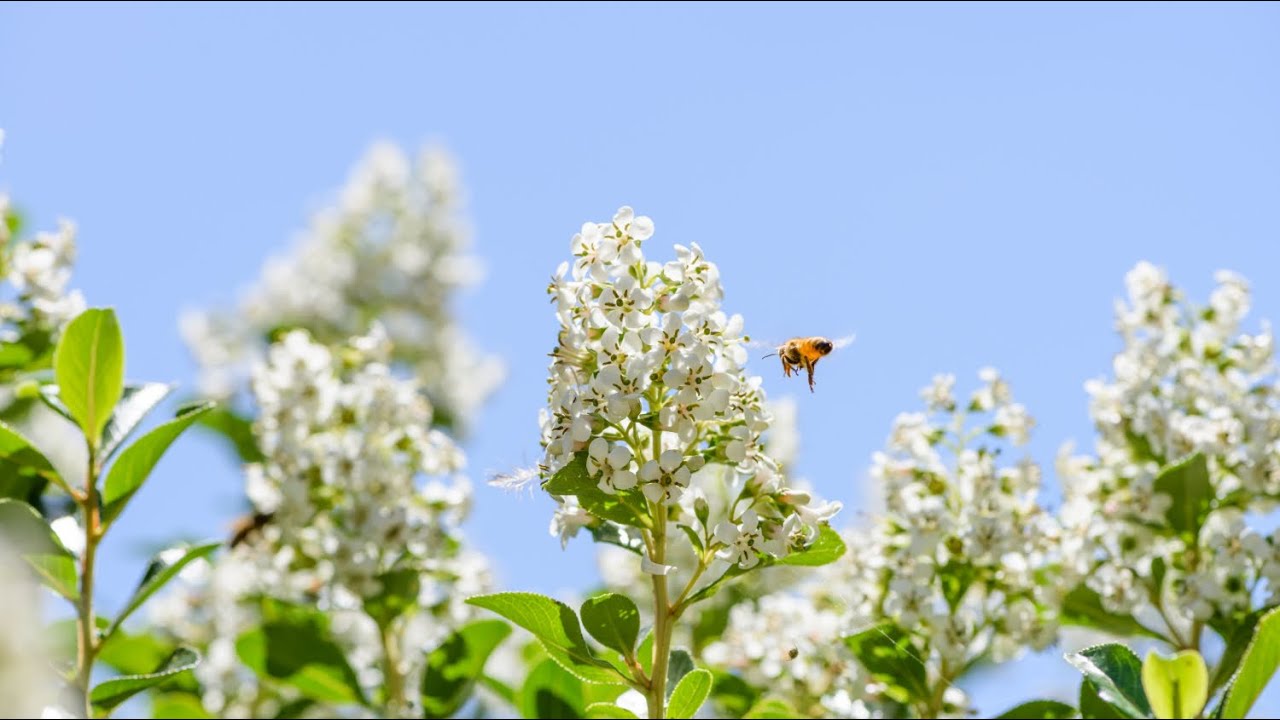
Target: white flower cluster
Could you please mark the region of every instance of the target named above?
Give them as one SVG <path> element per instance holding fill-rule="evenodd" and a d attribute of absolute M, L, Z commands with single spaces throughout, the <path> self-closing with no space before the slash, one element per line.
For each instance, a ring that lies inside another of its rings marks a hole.
<path fill-rule="evenodd" d="M 713 666 L 736 672 L 749 684 L 785 701 L 803 717 L 824 717 L 865 718 L 881 716 L 874 685 L 866 678 L 842 639 L 856 630 L 857 626 L 840 602 L 833 602 L 831 583 L 844 580 L 833 571 L 834 565 L 819 568 L 795 590 L 775 593 L 734 605 L 730 611 L 728 624 L 722 636 L 705 649 L 702 658 Z"/>
<path fill-rule="evenodd" d="M 39 232 L 34 238 L 13 242 L 12 233 L 17 223 L 8 194 L 0 193 L 0 265 L 13 290 L 13 298 L 0 303 L 0 342 L 17 342 L 30 333 L 40 333 L 50 338 L 56 335 L 63 325 L 85 309 L 85 297 L 77 290 L 68 290 L 76 253 L 76 225 L 69 220 L 60 219 L 57 232 Z"/>
<path fill-rule="evenodd" d="M 815 525 L 834 515 L 839 504 L 811 506 L 809 495 L 786 489 L 776 461 L 761 447 L 761 435 L 771 424 L 759 378 L 745 375 L 746 348 L 741 316 L 728 316 L 719 308 L 723 294 L 717 267 L 705 258 L 699 245 L 676 246 L 676 259 L 664 264 L 646 260 L 640 245 L 653 234 L 653 222 L 623 206 L 608 223 L 585 223 L 572 240 L 573 263 L 562 263 L 550 287 L 561 327 L 550 370 L 549 407 L 541 413 L 544 477 L 549 478 L 585 451 L 587 470 L 601 491 L 632 507 L 693 505 L 697 498 L 688 493 L 692 479 L 706 464 L 730 466 L 735 500 L 720 521 L 696 520 L 724 560 L 749 568 L 757 564 L 762 553 L 778 558 L 814 539 Z M 594 519 L 587 510 L 567 500 L 552 523 L 563 539 Z M 695 511 L 683 523 L 694 528 Z"/>
<path fill-rule="evenodd" d="M 1200 621 L 1250 608 L 1255 590 L 1266 578 L 1274 600 L 1280 600 L 1280 533 L 1268 540 L 1246 525 L 1245 514 L 1272 510 L 1280 498 L 1280 394 L 1271 329 L 1265 323 L 1258 334 L 1243 333 L 1240 326 L 1250 307 L 1249 285 L 1239 275 L 1219 271 L 1207 307 L 1192 306 L 1159 268 L 1142 261 L 1126 275 L 1128 299 L 1117 303 L 1117 324 L 1125 343 L 1113 364 L 1114 379 L 1087 382 L 1091 416 L 1099 433 L 1095 457 L 1072 456 L 1068 445 L 1058 460 L 1066 501 L 1061 515 L 1076 565 L 1110 610 L 1124 613 L 1151 607 L 1151 596 L 1163 596 L 1183 618 Z M 1213 509 L 1192 545 L 1170 527 L 1165 515 L 1174 499 L 1154 488 L 1160 469 L 1197 451 L 1206 455 L 1213 492 Z M 1166 588 L 1149 587 L 1157 559 L 1167 569 Z"/>
<path fill-rule="evenodd" d="M 212 397 L 228 398 L 242 386 L 247 369 L 260 358 L 267 340 L 282 328 L 305 328 L 319 341 L 332 347 L 361 332 L 375 319 L 383 324 L 393 344 L 393 362 L 409 367 L 420 379 L 435 407 L 438 424 L 465 426 L 484 399 L 496 388 L 504 372 L 499 361 L 480 352 L 454 322 L 451 304 L 456 291 L 478 279 L 478 264 L 465 252 L 470 236 L 460 216 L 460 193 L 453 162 L 444 152 L 428 148 L 414 165 L 394 144 L 375 144 L 354 172 L 336 205 L 318 214 L 291 254 L 268 261 L 259 284 L 245 296 L 237 313 L 188 313 L 182 320 L 183 335 L 202 369 L 201 390 Z"/>
<path fill-rule="evenodd" d="M 260 415 L 253 428 L 266 460 L 248 467 L 246 491 L 258 515 L 269 518 L 256 537 L 225 555 L 195 594 L 175 601 L 188 609 L 162 614 L 161 623 L 187 642 L 204 642 L 212 658 L 200 676 L 207 683 L 205 701 L 211 711 L 236 715 L 244 709 L 229 702 L 245 694 L 235 686 L 234 638 L 255 616 L 254 598 L 263 596 L 313 604 L 330 615 L 334 632 L 363 681 L 370 686 L 380 683 L 381 639 L 372 619 L 362 613 L 363 602 L 383 592 L 382 574 L 402 570 L 414 571 L 420 581 L 415 610 L 398 627 L 403 648 L 434 647 L 471 614 L 464 597 L 484 591 L 491 582 L 484 557 L 464 550 L 458 527 L 470 508 L 470 488 L 464 477 L 452 475 L 463 466 L 463 455 L 445 433 L 433 428 L 432 407 L 416 381 L 394 376 L 386 362 L 391 350 L 385 334 L 379 326 L 336 350 L 315 342 L 304 330 L 291 331 L 269 348 L 266 361 L 255 370 L 252 385 Z M 192 627 L 181 619 L 201 605 L 212 620 Z M 421 671 L 421 653 L 404 658 L 406 675 Z M 214 628 L 212 636 L 202 637 L 200 625 Z"/>
<path fill-rule="evenodd" d="M 1024 407 L 1014 402 L 1007 384 L 994 369 L 980 372 L 983 383 L 964 408 L 956 408 L 953 375 L 939 375 L 923 393 L 928 413 L 904 413 L 895 420 L 886 451 L 874 454 L 871 475 L 883 490 L 887 510 L 871 529 L 857 532 L 849 547 L 858 549 L 837 563 L 848 576 L 845 601 L 855 619 L 886 618 L 914 637 L 933 682 L 949 683 L 974 659 L 988 653 L 998 662 L 1013 657 L 1026 646 L 1042 649 L 1055 639 L 1061 584 L 1053 580 L 1059 534 L 1055 520 L 1038 503 L 1041 469 L 1028 459 L 1006 467 L 997 463 L 1002 437 L 1016 445 L 1025 442 L 1033 422 Z"/>

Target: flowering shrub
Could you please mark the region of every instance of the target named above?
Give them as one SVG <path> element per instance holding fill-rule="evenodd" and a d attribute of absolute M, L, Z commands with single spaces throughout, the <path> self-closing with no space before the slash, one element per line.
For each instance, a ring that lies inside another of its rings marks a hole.
<path fill-rule="evenodd" d="M 821 565 L 838 558 L 845 546 L 825 522 L 839 510 L 839 503 L 815 503 L 809 494 L 788 486 L 776 460 L 765 452 L 760 438 L 771 422 L 759 378 L 745 375 L 746 347 L 741 316 L 728 316 L 719 308 L 723 296 L 718 270 L 697 245 L 676 246 L 676 259 L 663 264 L 646 259 L 641 246 L 653 233 L 653 221 L 624 207 L 607 223 L 586 223 L 570 243 L 575 260 L 561 264 L 549 288 L 561 326 L 550 369 L 548 407 L 541 415 L 543 459 L 538 471 L 545 489 L 561 503 L 551 526 L 563 541 L 585 527 L 599 541 L 617 544 L 635 553 L 635 561 L 652 582 L 653 630 L 639 648 L 639 610 L 634 600 L 616 593 L 601 594 L 585 603 L 581 611 L 588 633 L 619 658 L 612 662 L 583 645 L 577 617 L 567 606 L 537 595 L 510 593 L 471 598 L 472 603 L 499 613 L 538 636 L 549 654 L 581 679 L 641 692 L 651 718 L 698 708 L 711 690 L 710 672 L 692 669 L 688 651 L 670 648 L 675 626 L 687 609 L 736 576 L 774 564 Z M 668 676 L 673 667 L 686 673 L 667 699 Z M 686 550 L 689 567 L 674 566 L 673 545 Z M 533 607 L 560 619 L 550 625 L 528 614 Z"/>
<path fill-rule="evenodd" d="M 718 267 L 692 242 L 663 263 L 645 255 L 654 223 L 622 207 L 609 222 L 584 224 L 548 287 L 559 323 L 540 420 L 541 462 L 498 483 L 538 483 L 556 503 L 549 532 L 562 546 L 583 534 L 599 543 L 604 588 L 588 593 L 578 609 L 536 593 L 498 592 L 486 559 L 469 548 L 461 527 L 473 501 L 458 438 L 500 376 L 499 365 L 471 347 L 452 319 L 451 297 L 474 276 L 450 163 L 433 152 L 413 166 L 392 146 L 375 147 L 333 207 L 318 216 L 292 255 L 273 261 L 236 311 L 192 314 L 183 322 L 210 398 L 141 433 L 139 428 L 173 390 L 161 383 L 126 383 L 124 342 L 116 316 L 70 290 L 75 226 L 27 237 L 6 196 L 0 202 L 0 523 L 0 716 L 91 717 L 137 709 L 145 692 L 154 717 L 438 717 L 516 714 L 525 717 L 938 717 L 976 714 L 958 684 L 974 672 L 1053 645 L 1066 624 L 1156 645 L 1144 659 L 1117 641 L 1067 654 L 1083 675 L 1078 701 L 1030 700 L 1000 717 L 1245 717 L 1280 664 L 1280 534 L 1259 529 L 1280 498 L 1280 387 L 1270 328 L 1244 333 L 1250 291 L 1242 277 L 1222 272 L 1206 306 L 1193 305 L 1154 265 L 1138 264 L 1116 313 L 1124 344 L 1110 377 L 1086 384 L 1097 440 L 1092 455 L 1060 454 L 1061 508 L 1047 509 L 1039 463 L 1019 455 L 1035 423 L 996 370 L 982 369 L 978 389 L 960 400 L 953 375 L 939 375 L 922 393 L 924 410 L 898 416 L 870 471 L 886 505 L 859 528 L 831 529 L 841 503 L 820 501 L 793 473 L 795 405 L 770 401 L 748 370 L 743 318 L 725 313 Z M 98 600 L 100 547 L 173 441 L 196 422 L 225 434 L 244 461 L 244 492 L 250 511 L 228 540 L 171 546 L 153 556 L 134 592 L 109 614 Z M 36 592 L 65 598 L 71 613 L 48 617 Z M 147 604 L 151 626 L 125 628 Z"/>

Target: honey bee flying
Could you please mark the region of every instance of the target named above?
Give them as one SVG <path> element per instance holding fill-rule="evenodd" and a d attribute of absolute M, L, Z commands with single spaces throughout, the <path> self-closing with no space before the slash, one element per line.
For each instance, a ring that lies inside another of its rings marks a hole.
<path fill-rule="evenodd" d="M 853 341 L 853 336 L 833 340 L 820 336 L 791 338 L 775 348 L 775 352 L 764 357 L 769 357 L 775 354 L 780 357 L 785 377 L 790 377 L 793 371 L 798 375 L 801 369 L 806 370 L 811 391 L 814 392 L 814 369 L 817 362 L 837 348 L 845 347 Z"/>

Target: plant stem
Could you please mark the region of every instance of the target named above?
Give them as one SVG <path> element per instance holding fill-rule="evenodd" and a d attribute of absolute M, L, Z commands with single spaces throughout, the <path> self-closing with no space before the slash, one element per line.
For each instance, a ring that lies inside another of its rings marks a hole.
<path fill-rule="evenodd" d="M 97 641 L 93 601 L 95 563 L 97 546 L 102 534 L 96 487 L 96 479 L 98 472 L 95 448 L 90 445 L 84 496 L 81 505 L 84 514 L 85 547 L 81 557 L 80 594 L 78 606 L 77 686 L 83 692 L 86 717 L 94 717 L 90 700 L 90 687 L 92 667 L 99 648 Z"/>
<path fill-rule="evenodd" d="M 381 640 L 384 658 L 384 682 L 386 694 L 387 711 L 388 717 L 406 717 L 405 696 L 405 676 L 401 669 L 401 659 L 398 639 L 392 627 L 395 622 L 389 622 L 381 626 Z"/>
<path fill-rule="evenodd" d="M 671 609 L 668 599 L 667 579 L 665 575 L 652 575 L 655 615 L 652 672 L 647 698 L 649 717 L 661 720 L 664 716 L 665 695 L 670 645 L 673 628 Z M 663 498 L 656 503 L 654 538 L 655 551 L 652 560 L 658 564 L 665 564 L 665 557 L 667 546 L 666 530 L 667 526 L 667 507 Z"/>

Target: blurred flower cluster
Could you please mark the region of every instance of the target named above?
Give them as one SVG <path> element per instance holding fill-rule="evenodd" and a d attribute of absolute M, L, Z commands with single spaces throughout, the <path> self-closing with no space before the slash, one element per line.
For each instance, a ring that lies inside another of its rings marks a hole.
<path fill-rule="evenodd" d="M 858 549 L 832 567 L 847 580 L 832 582 L 855 624 L 884 620 L 911 639 L 911 654 L 926 665 L 929 686 L 937 692 L 923 708 L 934 714 L 964 701 L 956 692 L 944 698 L 945 691 L 979 659 L 1008 660 L 1027 647 L 1042 649 L 1055 639 L 1061 597 L 1073 579 L 1061 576 L 1055 566 L 1060 532 L 1054 519 L 1039 503 L 1041 469 L 1029 459 L 1004 466 L 997 461 L 1006 440 L 1017 446 L 1027 441 L 1033 421 L 1023 406 L 1013 401 L 1007 382 L 993 368 L 980 371 L 981 387 L 961 406 L 954 396 L 955 376 L 939 375 L 922 392 L 927 412 L 901 414 L 895 419 L 886 450 L 874 454 L 871 476 L 884 493 L 886 509 L 871 528 L 854 532 L 848 546 Z"/>
<path fill-rule="evenodd" d="M 705 560 L 713 552 L 720 563 L 750 570 L 764 557 L 779 558 L 812 542 L 818 524 L 834 515 L 840 505 L 815 503 L 809 494 L 785 486 L 777 461 L 763 450 L 760 437 L 772 422 L 758 378 L 745 376 L 747 352 L 741 316 L 728 316 L 719 308 L 723 295 L 718 270 L 697 245 L 676 246 L 676 259 L 664 264 L 647 260 L 640 247 L 653 233 L 653 222 L 624 206 L 608 223 L 586 223 L 572 241 L 573 263 L 562 263 L 549 287 L 561 327 L 550 370 L 548 408 L 542 412 L 543 477 L 549 479 L 584 453 L 587 473 L 600 493 L 642 519 L 654 512 L 689 529 Z M 552 530 L 566 539 L 583 526 L 598 527 L 604 517 L 578 500 L 561 499 Z M 701 473 L 712 479 L 716 494 L 727 499 L 713 516 L 707 492 L 695 480 Z M 646 559 L 642 564 L 651 574 L 666 574 L 671 568 Z"/>
<path fill-rule="evenodd" d="M 867 618 L 854 619 L 842 601 L 840 583 L 849 580 L 835 564 L 818 568 L 796 587 L 741 601 L 728 608 L 728 622 L 721 636 L 706 647 L 702 657 L 712 665 L 733 671 L 747 683 L 785 701 L 803 717 L 869 718 L 883 716 L 875 683 L 865 675 L 842 639 L 866 624 Z"/>
<path fill-rule="evenodd" d="M 289 328 L 305 328 L 321 343 L 333 346 L 365 331 L 375 319 L 384 325 L 392 344 L 392 362 L 418 376 L 435 408 L 437 425 L 462 429 L 503 378 L 501 362 L 480 352 L 456 324 L 452 302 L 457 291 L 479 278 L 478 264 L 466 252 L 470 234 L 461 216 L 460 190 L 453 161 L 439 149 L 425 149 L 413 164 L 398 147 L 384 142 L 374 146 L 356 168 L 335 205 L 318 213 L 291 253 L 268 262 L 257 285 L 248 292 L 235 312 L 193 312 L 183 317 L 182 331 L 201 369 L 201 391 L 213 398 L 228 398 L 243 388 L 248 369 L 261 357 L 268 343 Z"/>
<path fill-rule="evenodd" d="M 442 431 L 433 428 L 432 406 L 416 380 L 394 377 L 387 364 L 391 349 L 385 333 L 377 325 L 373 331 L 333 350 L 316 342 L 304 331 L 292 330 L 269 348 L 266 361 L 253 372 L 252 387 L 260 413 L 254 428 L 265 459 L 248 467 L 246 489 L 257 517 L 269 519 L 209 572 L 205 589 L 160 610 L 159 618 L 186 642 L 205 641 L 211 658 L 198 671 L 209 687 L 205 699 L 211 711 L 227 713 L 226 696 L 235 693 L 234 636 L 255 621 L 249 601 L 264 597 L 310 604 L 332 614 L 334 633 L 344 641 L 350 662 L 367 685 L 383 682 L 379 627 L 364 611 L 387 593 L 387 583 L 400 576 L 413 588 L 407 602 L 414 608 L 394 625 L 398 648 L 433 647 L 472 612 L 461 600 L 489 586 L 485 559 L 464 549 L 459 527 L 471 503 L 467 480 L 453 474 L 463 466 L 462 453 Z M 399 672 L 410 678 L 421 671 L 421 653 L 409 652 L 402 657 Z M 191 623 L 192 606 L 203 606 L 211 621 Z M 192 638 L 182 633 L 200 630 L 211 627 L 215 634 Z M 412 703 L 409 696 L 392 702 Z"/>
<path fill-rule="evenodd" d="M 1058 461 L 1066 498 L 1062 514 L 1071 559 L 1110 612 L 1144 611 L 1162 615 L 1175 639 L 1194 647 L 1202 623 L 1218 624 L 1251 609 L 1264 580 L 1274 602 L 1280 599 L 1280 534 L 1267 538 L 1246 524 L 1247 514 L 1272 511 L 1280 497 L 1280 390 L 1274 357 L 1274 337 L 1266 324 L 1254 335 L 1240 329 L 1251 303 L 1246 280 L 1230 272 L 1219 272 L 1207 306 L 1190 304 L 1161 269 L 1143 261 L 1126 274 L 1127 300 L 1117 302 L 1116 317 L 1125 346 L 1113 361 L 1113 378 L 1087 382 L 1091 416 L 1099 433 L 1095 456 L 1073 456 L 1066 446 Z M 1202 510 L 1188 514 L 1188 523 L 1173 523 L 1168 516 L 1193 488 L 1189 479 L 1170 477 L 1171 485 L 1161 486 L 1161 469 L 1194 453 L 1202 453 L 1208 472 Z"/>
<path fill-rule="evenodd" d="M 58 332 L 65 323 L 85 309 L 85 299 L 79 291 L 68 289 L 76 254 L 76 225 L 69 220 L 59 219 L 57 231 L 41 232 L 30 238 L 22 238 L 22 223 L 7 194 L 0 191 L 0 274 L 7 279 L 12 289 L 12 294 L 0 299 L 0 343 L 11 345 L 21 344 L 37 351 L 51 346 Z M 8 367 L 21 364 L 30 358 L 13 358 L 11 349 L 6 355 L 4 365 Z M 4 136 L 0 130 L 0 144 Z"/>

